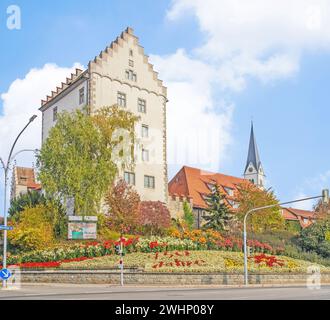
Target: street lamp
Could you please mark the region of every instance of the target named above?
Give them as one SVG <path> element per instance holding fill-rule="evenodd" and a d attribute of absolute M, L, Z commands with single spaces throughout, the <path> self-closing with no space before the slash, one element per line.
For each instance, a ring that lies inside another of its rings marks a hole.
<path fill-rule="evenodd" d="M 16 145 L 17 142 L 20 137 L 27 128 L 37 117 L 37 115 L 33 115 L 29 120 L 29 121 L 26 125 L 20 132 L 16 138 L 11 148 L 8 158 L 7 163 L 5 163 L 5 161 L 0 158 L 0 161 L 4 170 L 5 175 L 4 190 L 4 225 L 6 228 L 8 223 L 7 212 L 7 208 L 6 204 L 7 196 L 7 185 L 8 175 L 12 158 L 12 154 Z M 7 230 L 4 230 L 3 251 L 3 269 L 6 269 L 7 265 Z M 4 280 L 3 283 L 3 287 L 6 287 L 6 280 Z"/>
<path fill-rule="evenodd" d="M 243 238 L 244 244 L 244 282 L 247 287 L 248 284 L 248 267 L 247 246 L 247 231 L 246 229 L 247 219 L 249 215 L 258 211 L 284 205 L 311 200 L 316 199 L 322 198 L 323 205 L 324 204 L 328 204 L 329 202 L 329 191 L 329 189 L 322 190 L 322 195 L 318 196 L 300 199 L 288 202 L 277 204 L 270 205 L 252 209 L 246 213 L 245 217 L 244 218 L 244 240 Z"/>

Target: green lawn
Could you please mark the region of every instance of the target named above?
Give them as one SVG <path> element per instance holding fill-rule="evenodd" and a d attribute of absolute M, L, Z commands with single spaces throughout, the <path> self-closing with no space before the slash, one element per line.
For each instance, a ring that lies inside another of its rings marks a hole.
<path fill-rule="evenodd" d="M 137 253 L 127 254 L 124 258 L 124 267 L 129 268 L 136 267 L 148 272 L 230 272 L 239 273 L 243 272 L 243 253 L 223 251 L 192 251 L 190 252 L 170 252 L 166 254 L 160 252 L 158 255 L 149 253 Z M 308 267 L 316 264 L 306 261 L 298 260 L 286 257 L 279 256 L 277 262 L 272 267 L 268 266 L 263 261 L 261 264 L 255 263 L 254 259 L 249 259 L 249 271 L 254 272 L 271 273 L 278 272 L 282 273 L 287 272 L 291 272 L 306 273 Z M 66 263 L 61 266 L 62 269 L 97 269 L 102 270 L 114 268 L 118 268 L 119 262 L 119 256 L 106 256 L 108 257 L 97 258 L 81 262 Z M 330 272 L 330 269 L 320 265 L 321 270 Z M 283 266 L 278 265 L 278 263 L 283 263 Z"/>

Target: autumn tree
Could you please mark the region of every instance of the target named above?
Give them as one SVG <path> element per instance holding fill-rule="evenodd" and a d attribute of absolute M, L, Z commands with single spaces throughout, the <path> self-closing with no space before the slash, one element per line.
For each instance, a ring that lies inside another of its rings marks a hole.
<path fill-rule="evenodd" d="M 101 108 L 90 116 L 86 110 L 77 110 L 72 113 L 64 112 L 58 115 L 57 124 L 50 130 L 49 135 L 38 156 L 39 178 L 46 193 L 65 202 L 70 199 L 74 199 L 74 207 L 76 215 L 96 214 L 100 211 L 101 201 L 118 173 L 118 167 L 133 164 L 134 159 L 132 155 L 135 141 L 134 128 L 138 118 L 131 113 L 116 106 Z"/>
<path fill-rule="evenodd" d="M 105 199 L 106 204 L 108 208 L 107 217 L 107 223 L 110 228 L 112 228 L 121 233 L 126 233 L 135 229 L 138 222 L 139 214 L 140 197 L 139 195 L 132 186 L 127 184 L 124 180 L 119 180 L 117 183 L 113 184 L 108 193 Z"/>
<path fill-rule="evenodd" d="M 157 234 L 161 233 L 162 229 L 171 227 L 171 216 L 169 211 L 167 207 L 160 201 L 156 202 L 150 201 L 144 201 L 140 203 L 139 216 L 139 225 L 143 227 L 144 231 L 151 234 Z"/>
<path fill-rule="evenodd" d="M 318 220 L 323 220 L 328 219 L 328 218 L 330 215 L 330 203 L 323 203 L 322 199 L 321 201 L 320 199 L 314 207 L 314 211 L 315 211 L 317 215 L 316 216 Z"/>
<path fill-rule="evenodd" d="M 236 200 L 239 204 L 237 214 L 241 221 L 243 221 L 245 215 L 250 209 L 271 205 L 275 205 L 279 204 L 273 191 L 271 190 L 262 190 L 257 187 L 250 182 L 246 182 L 238 185 L 238 192 Z M 275 206 L 275 207 L 262 210 L 255 213 L 249 217 L 249 221 L 248 225 L 252 231 L 257 233 L 261 233 L 265 231 L 276 231 L 285 229 L 285 222 L 280 212 L 280 206 Z"/>
<path fill-rule="evenodd" d="M 233 214 L 225 202 L 225 195 L 221 194 L 218 184 L 217 186 L 216 184 L 211 194 L 207 197 L 205 201 L 208 207 L 209 208 L 205 209 L 206 215 L 203 220 L 206 220 L 206 224 L 203 227 L 206 229 L 213 229 L 219 231 L 227 231 L 230 223 L 234 219 Z"/>
<path fill-rule="evenodd" d="M 42 204 L 32 208 L 26 208 L 21 212 L 19 221 L 13 221 L 11 225 L 15 228 L 8 235 L 9 243 L 14 247 L 24 251 L 44 249 L 53 245 L 56 237 L 55 233 L 56 215 L 57 214 L 51 206 Z"/>

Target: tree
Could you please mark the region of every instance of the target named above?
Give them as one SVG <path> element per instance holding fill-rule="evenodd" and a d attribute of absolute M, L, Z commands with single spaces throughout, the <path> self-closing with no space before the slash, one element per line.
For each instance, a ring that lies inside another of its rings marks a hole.
<path fill-rule="evenodd" d="M 162 202 L 145 201 L 140 203 L 139 216 L 139 224 L 144 227 L 144 230 L 148 233 L 153 234 L 160 233 L 162 229 L 171 227 L 171 218 L 170 213 L 168 209 Z"/>
<path fill-rule="evenodd" d="M 330 214 L 330 203 L 325 204 L 322 200 L 319 200 L 317 204 L 314 206 L 314 210 L 317 214 L 317 219 L 319 220 L 323 220 L 328 218 Z"/>
<path fill-rule="evenodd" d="M 183 217 L 184 221 L 190 231 L 192 229 L 195 222 L 195 217 L 192 210 L 191 206 L 187 203 L 189 202 L 184 201 L 183 206 L 184 215 Z"/>
<path fill-rule="evenodd" d="M 321 255 L 325 258 L 330 257 L 330 237 L 329 233 L 330 229 L 330 219 L 328 216 L 327 218 L 321 219 L 307 228 L 306 228 L 301 231 L 300 236 L 298 240 L 298 243 L 304 251 L 313 251 Z"/>
<path fill-rule="evenodd" d="M 138 221 L 139 213 L 140 197 L 138 193 L 136 192 L 132 186 L 127 184 L 124 180 L 120 180 L 112 186 L 107 195 L 105 201 L 107 206 L 109 210 L 107 214 L 107 219 L 109 226 L 122 233 L 125 233 L 135 229 Z"/>
<path fill-rule="evenodd" d="M 219 231 L 224 231 L 228 230 L 228 226 L 233 219 L 233 215 L 230 209 L 225 203 L 225 196 L 220 193 L 219 186 L 216 184 L 212 192 L 206 199 L 206 203 L 208 207 L 206 210 L 207 214 L 204 218 L 206 220 L 206 224 L 203 227 L 206 229 L 213 229 Z"/>
<path fill-rule="evenodd" d="M 26 208 L 32 208 L 37 206 L 38 205 L 46 204 L 46 198 L 42 193 L 35 191 L 29 191 L 25 194 L 23 194 L 16 198 L 12 200 L 10 205 L 9 212 L 10 218 L 13 220 L 18 220 L 19 218 L 20 213 Z"/>
<path fill-rule="evenodd" d="M 53 244 L 55 239 L 54 234 L 54 213 L 52 209 L 44 205 L 39 205 L 33 208 L 25 208 L 21 213 L 19 222 L 14 222 L 13 224 L 14 230 L 8 233 L 8 237 L 10 244 L 19 249 L 24 251 L 45 249 Z"/>
<path fill-rule="evenodd" d="M 250 210 L 254 208 L 270 205 L 275 205 L 279 204 L 272 190 L 265 191 L 260 189 L 251 183 L 250 182 L 246 182 L 238 185 L 238 192 L 236 200 L 239 204 L 237 214 L 241 221 L 242 222 L 246 213 Z M 249 225 L 252 231 L 257 233 L 261 233 L 265 231 L 276 231 L 285 229 L 285 221 L 280 212 L 280 208 L 281 207 L 277 206 L 272 208 L 262 210 L 255 213 L 249 217 Z"/>
<path fill-rule="evenodd" d="M 131 113 L 121 109 L 117 106 L 103 108 L 88 116 L 87 110 L 77 110 L 73 113 L 64 112 L 59 114 L 56 126 L 50 130 L 49 135 L 38 156 L 39 178 L 44 190 L 56 198 L 61 199 L 65 202 L 69 199 L 74 199 L 74 208 L 77 215 L 96 214 L 100 211 L 101 201 L 117 175 L 119 166 L 133 165 L 134 131 L 135 124 L 138 118 Z"/>

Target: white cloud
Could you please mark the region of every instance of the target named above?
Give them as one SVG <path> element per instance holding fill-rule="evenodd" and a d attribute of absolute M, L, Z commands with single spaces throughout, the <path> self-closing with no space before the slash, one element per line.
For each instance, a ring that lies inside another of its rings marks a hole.
<path fill-rule="evenodd" d="M 233 106 L 222 100 L 216 102 L 213 96 L 213 91 L 214 71 L 212 67 L 203 62 L 190 58 L 184 50 L 181 49 L 172 55 L 163 57 L 155 56 L 150 57 L 169 89 L 168 118 L 168 143 L 169 147 L 168 162 L 170 166 L 178 167 L 184 165 L 197 166 L 206 170 L 218 171 L 219 167 L 219 163 L 225 158 L 226 148 L 231 141 L 229 133 L 233 108 Z"/>
<path fill-rule="evenodd" d="M 53 64 L 47 64 L 39 69 L 35 68 L 30 70 L 23 79 L 18 79 L 13 82 L 6 93 L 1 94 L 1 98 L 3 103 L 3 109 L 0 118 L 0 135 L 2 142 L 0 145 L 0 157 L 6 161 L 12 144 L 17 135 L 27 123 L 30 117 L 35 114 L 39 117 L 29 127 L 20 138 L 15 149 L 17 151 L 24 149 L 33 149 L 40 148 L 41 142 L 41 114 L 38 110 L 40 106 L 40 101 L 46 97 L 53 90 L 71 74 L 75 68 L 82 68 L 81 64 L 76 64 L 71 68 L 63 68 Z M 19 165 L 31 166 L 34 161 L 33 153 L 22 153 L 17 159 Z"/>
<path fill-rule="evenodd" d="M 238 90 L 244 89 L 247 77 L 252 76 L 264 81 L 276 80 L 294 75 L 299 69 L 300 56 L 304 50 L 330 49 L 330 2 L 325 0 L 241 0 L 174 0 L 167 16 L 170 21 L 177 20 L 191 13 L 197 19 L 200 29 L 205 35 L 205 42 L 203 46 L 195 49 L 195 53 L 200 59 L 211 62 L 218 70 L 219 80 L 223 87 Z"/>

